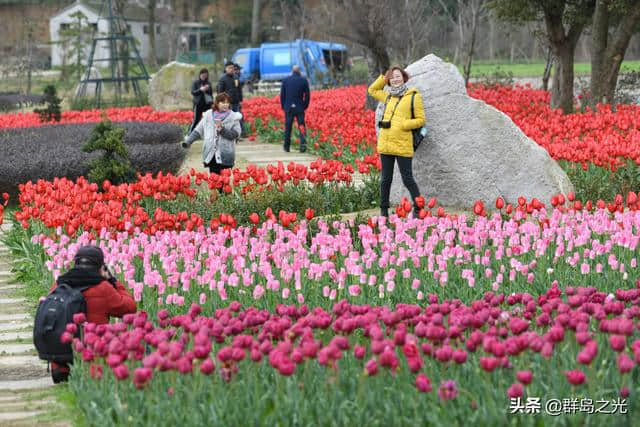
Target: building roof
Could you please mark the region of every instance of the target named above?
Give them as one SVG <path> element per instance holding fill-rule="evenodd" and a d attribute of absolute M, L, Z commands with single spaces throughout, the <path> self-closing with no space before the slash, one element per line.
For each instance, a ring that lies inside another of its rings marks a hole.
<path fill-rule="evenodd" d="M 148 9 L 136 5 L 127 3 L 124 8 L 123 18 L 128 21 L 148 21 Z M 58 12 L 54 17 L 64 13 L 69 9 L 77 4 L 81 4 L 92 11 L 98 16 L 101 12 L 106 15 L 106 5 L 103 10 L 102 4 L 107 2 L 92 0 L 77 0 Z M 167 8 L 156 8 L 156 21 L 166 18 L 170 12 Z"/>

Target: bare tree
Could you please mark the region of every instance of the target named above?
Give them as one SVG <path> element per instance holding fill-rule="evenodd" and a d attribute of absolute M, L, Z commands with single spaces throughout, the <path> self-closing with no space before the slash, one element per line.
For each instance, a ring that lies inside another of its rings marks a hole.
<path fill-rule="evenodd" d="M 471 72 L 472 63 L 475 52 L 478 24 L 480 20 L 486 18 L 487 14 L 487 10 L 485 8 L 486 0 L 458 0 L 458 4 L 462 10 L 459 14 L 459 26 L 466 26 L 469 30 L 467 31 L 468 39 L 463 42 L 466 58 L 463 66 L 465 85 L 468 85 Z"/>
<path fill-rule="evenodd" d="M 466 85 L 470 76 L 473 57 L 474 57 L 479 23 L 488 17 L 488 11 L 485 6 L 489 2 L 486 0 L 457 0 L 453 3 L 442 0 L 438 0 L 443 14 L 458 32 L 458 39 L 455 50 L 454 59 L 454 63 L 458 63 L 462 57 L 463 65 L 463 72 Z"/>
<path fill-rule="evenodd" d="M 259 36 L 260 12 L 261 4 L 260 0 L 253 0 L 252 14 L 251 29 L 251 44 L 255 47 L 258 43 Z"/>
<path fill-rule="evenodd" d="M 158 61 L 157 55 L 156 42 L 156 12 L 157 0 L 148 0 L 148 20 L 150 51 L 150 59 L 151 65 L 156 66 Z"/>
<path fill-rule="evenodd" d="M 432 2 L 421 0 L 401 0 L 404 6 L 390 10 L 390 30 L 388 35 L 390 55 L 397 61 L 406 64 L 418 59 L 426 53 L 429 48 L 428 36 L 434 25 L 437 11 Z"/>

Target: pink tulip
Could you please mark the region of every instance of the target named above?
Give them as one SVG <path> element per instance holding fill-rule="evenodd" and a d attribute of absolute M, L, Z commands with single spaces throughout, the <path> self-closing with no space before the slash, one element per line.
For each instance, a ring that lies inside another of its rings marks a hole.
<path fill-rule="evenodd" d="M 450 400 L 455 399 L 458 393 L 456 382 L 452 380 L 446 380 L 441 383 L 438 392 L 438 396 L 443 400 Z"/>
<path fill-rule="evenodd" d="M 518 398 L 523 396 L 523 385 L 519 383 L 513 383 L 509 388 L 507 391 L 507 396 L 510 398 Z"/>
<path fill-rule="evenodd" d="M 429 378 L 425 375 L 421 373 L 416 376 L 416 378 L 415 383 L 416 387 L 420 392 L 424 393 L 428 393 L 432 391 L 432 386 Z"/>

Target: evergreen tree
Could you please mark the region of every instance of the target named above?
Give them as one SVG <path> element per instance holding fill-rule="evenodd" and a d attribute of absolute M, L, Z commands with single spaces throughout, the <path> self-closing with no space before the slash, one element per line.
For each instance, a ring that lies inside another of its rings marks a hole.
<path fill-rule="evenodd" d="M 45 87 L 44 94 L 44 102 L 46 103 L 46 107 L 41 109 L 39 108 L 34 109 L 34 112 L 38 115 L 41 122 L 61 121 L 61 109 L 60 105 L 61 99 L 57 97 L 56 89 L 54 85 L 49 85 Z"/>
<path fill-rule="evenodd" d="M 90 171 L 88 175 L 89 180 L 100 185 L 107 179 L 113 184 L 119 184 L 132 181 L 135 177 L 135 172 L 132 168 L 124 141 L 125 130 L 122 128 L 114 128 L 112 124 L 108 119 L 104 118 L 102 122 L 98 123 L 94 129 L 87 144 L 82 149 L 83 151 L 89 153 L 99 150 L 103 150 L 105 155 L 91 161 L 89 165 Z"/>

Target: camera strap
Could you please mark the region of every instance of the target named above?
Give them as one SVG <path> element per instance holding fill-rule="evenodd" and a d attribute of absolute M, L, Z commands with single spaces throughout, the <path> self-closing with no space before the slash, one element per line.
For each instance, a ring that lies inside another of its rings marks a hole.
<path fill-rule="evenodd" d="M 389 122 L 391 122 L 399 105 L 399 104 L 404 96 L 403 94 L 399 99 L 395 106 L 389 119 Z M 384 108 L 381 120 L 384 120 L 384 117 L 388 103 L 391 97 L 390 93 L 387 97 L 386 102 L 385 100 Z"/>

